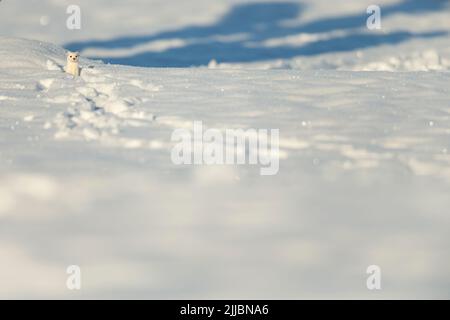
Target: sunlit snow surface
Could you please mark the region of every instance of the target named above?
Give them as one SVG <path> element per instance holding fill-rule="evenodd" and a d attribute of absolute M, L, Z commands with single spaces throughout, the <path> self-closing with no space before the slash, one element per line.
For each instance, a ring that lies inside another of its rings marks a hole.
<path fill-rule="evenodd" d="M 450 298 L 450 216 L 450 73 L 448 1 L 379 1 L 385 13 L 382 32 L 365 29 L 365 1 L 347 1 L 335 8 L 326 0 L 289 2 L 188 1 L 110 1 L 79 1 L 84 16 L 82 31 L 65 30 L 67 1 L 1 1 L 0 7 L 0 79 L 0 297 L 7 298 L 324 298 Z M 280 169 L 278 175 L 262 177 L 256 166 L 175 166 L 170 159 L 172 130 L 190 127 L 195 120 L 210 128 L 280 128 Z M 81 50 L 82 55 L 130 66 L 109 65 L 83 57 L 81 78 L 73 79 L 62 71 L 65 59 L 64 47 Z M 366 267 L 377 264 L 382 270 L 382 291 L 373 292 L 366 289 Z M 75 264 L 82 268 L 82 291 L 68 291 L 66 267 Z"/>

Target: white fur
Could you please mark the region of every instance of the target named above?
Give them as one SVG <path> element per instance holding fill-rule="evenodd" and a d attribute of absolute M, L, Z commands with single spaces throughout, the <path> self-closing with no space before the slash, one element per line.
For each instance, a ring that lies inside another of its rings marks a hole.
<path fill-rule="evenodd" d="M 74 76 L 79 76 L 80 74 L 80 70 L 78 62 L 79 56 L 78 52 L 68 52 L 67 55 L 67 64 L 65 70 L 68 73 Z"/>

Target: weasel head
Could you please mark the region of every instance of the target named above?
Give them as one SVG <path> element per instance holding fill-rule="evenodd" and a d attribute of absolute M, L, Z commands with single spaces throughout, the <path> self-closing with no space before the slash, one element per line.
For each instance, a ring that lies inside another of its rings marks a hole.
<path fill-rule="evenodd" d="M 77 63 L 79 58 L 79 53 L 77 52 L 68 52 L 67 55 L 67 61 L 71 63 Z"/>

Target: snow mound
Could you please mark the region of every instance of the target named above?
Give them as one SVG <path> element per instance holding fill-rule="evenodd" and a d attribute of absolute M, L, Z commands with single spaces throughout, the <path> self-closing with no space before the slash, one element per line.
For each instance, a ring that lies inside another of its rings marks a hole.
<path fill-rule="evenodd" d="M 22 39 L 18 38 L 0 37 L 0 68 L 42 68 L 49 69 L 56 64 L 63 65 L 65 62 L 65 49 L 56 45 L 39 41 Z"/>
<path fill-rule="evenodd" d="M 450 60 L 447 59 L 440 56 L 436 50 L 427 50 L 423 52 L 417 52 L 407 55 L 388 57 L 381 61 L 372 62 L 361 66 L 357 66 L 352 69 L 355 71 L 387 71 L 391 72 L 398 71 L 441 71 L 450 70 Z"/>
<path fill-rule="evenodd" d="M 0 36 L 0 68 L 12 68 L 43 69 L 51 71 L 61 71 L 66 62 L 66 54 L 67 50 L 57 45 L 50 43 L 40 41 L 9 37 L 4 37 Z M 80 58 L 80 64 L 85 65 L 93 65 L 102 63 L 84 58 Z"/>

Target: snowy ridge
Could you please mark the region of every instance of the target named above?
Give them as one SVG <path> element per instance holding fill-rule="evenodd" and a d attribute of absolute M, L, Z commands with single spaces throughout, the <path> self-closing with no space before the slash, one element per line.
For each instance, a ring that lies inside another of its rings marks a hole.
<path fill-rule="evenodd" d="M 55 69 L 55 65 L 63 66 L 65 62 L 65 50 L 59 46 L 44 42 L 38 41 L 0 36 L 0 40 L 1 44 L 0 49 L 0 57 L 2 57 L 0 64 L 0 68 L 20 68 L 43 69 L 49 67 L 49 69 Z"/>

